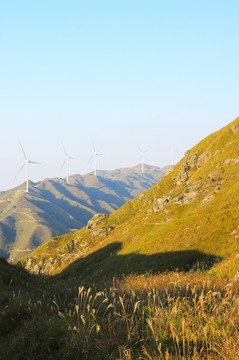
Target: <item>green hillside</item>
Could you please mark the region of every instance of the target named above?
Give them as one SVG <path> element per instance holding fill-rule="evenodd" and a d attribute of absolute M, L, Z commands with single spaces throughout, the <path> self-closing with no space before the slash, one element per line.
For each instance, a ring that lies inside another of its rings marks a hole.
<path fill-rule="evenodd" d="M 16 268 L 0 258 L 0 286 L 1 290 L 0 305 L 0 353 L 3 358 L 16 360 L 29 359 L 75 359 L 164 360 L 192 359 L 231 360 L 239 359 L 238 295 L 239 291 L 239 226 L 238 182 L 239 166 L 239 118 L 232 123 L 205 139 L 186 154 L 180 163 L 152 188 L 127 203 L 112 214 L 97 214 L 88 222 L 86 227 L 76 232 L 53 238 L 21 261 Z M 36 274 L 30 274 L 21 268 L 22 264 L 31 272 Z M 50 273 L 55 276 L 36 276 Z"/>
<path fill-rule="evenodd" d="M 158 167 L 146 165 L 144 174 L 142 174 L 139 166 L 111 171 L 100 171 L 97 176 L 89 174 L 83 176 L 79 175 L 74 175 L 69 178 L 69 184 L 66 184 L 65 180 L 60 178 L 46 179 L 37 183 L 30 183 L 29 188 L 29 193 L 26 193 L 24 184 L 16 188 L 6 191 L 0 193 L 0 255 L 13 261 L 19 259 L 31 252 L 37 247 L 53 237 L 59 235 L 78 230 L 87 224 L 88 220 L 95 214 L 99 212 L 110 213 L 114 211 L 124 204 L 127 200 L 131 199 L 152 186 L 164 175 L 168 168 L 159 169 Z"/>
<path fill-rule="evenodd" d="M 213 274 L 223 275 L 231 277 L 235 275 L 239 268 L 239 134 L 239 117 L 229 125 L 206 138 L 185 154 L 184 158 L 165 176 L 154 187 L 128 202 L 110 216 L 96 216 L 89 225 L 76 233 L 54 238 L 36 250 L 23 261 L 27 268 L 31 271 L 50 274 L 60 273 L 65 278 L 74 275 L 82 279 L 92 279 L 96 282 L 105 277 L 135 272 L 139 273 L 181 269 L 193 271 L 198 268 L 205 270 Z"/>

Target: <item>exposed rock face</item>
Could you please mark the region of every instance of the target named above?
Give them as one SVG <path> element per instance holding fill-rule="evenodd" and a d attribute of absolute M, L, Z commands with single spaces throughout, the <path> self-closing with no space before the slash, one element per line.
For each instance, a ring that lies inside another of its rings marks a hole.
<path fill-rule="evenodd" d="M 199 195 L 207 190 L 208 185 L 201 179 L 199 180 L 185 183 L 181 192 L 180 195 L 176 195 L 174 190 L 167 195 L 161 198 L 155 198 L 153 204 L 153 208 L 147 209 L 147 215 L 156 214 L 160 212 L 160 211 L 164 211 L 164 213 L 168 213 L 170 211 L 166 208 L 170 204 L 185 205 L 190 204 L 196 200 Z M 201 204 L 202 206 L 212 199 L 214 194 L 221 190 L 221 183 L 218 183 L 213 192 L 206 195 Z M 221 171 L 216 170 L 207 176 L 214 181 L 214 178 L 220 177 Z M 194 157 L 191 164 L 194 164 L 196 157 Z"/>
<path fill-rule="evenodd" d="M 87 229 L 90 230 L 92 236 L 107 236 L 109 231 L 113 231 L 113 227 L 109 227 L 108 224 L 107 225 L 109 215 L 100 213 L 100 214 L 93 215 L 95 216 L 87 223 Z"/>
<path fill-rule="evenodd" d="M 198 163 L 197 164 L 198 168 L 199 168 L 208 162 L 213 155 L 212 153 L 206 153 L 202 154 L 198 159 Z"/>
<path fill-rule="evenodd" d="M 192 154 L 186 161 L 186 166 L 188 169 L 189 170 L 191 168 L 195 167 L 197 165 L 198 159 L 198 154 L 196 153 L 194 154 Z"/>
<path fill-rule="evenodd" d="M 185 167 L 184 165 L 179 172 L 177 179 L 176 177 L 177 183 L 177 185 L 181 185 L 180 184 L 185 182 L 189 179 L 189 175 L 187 169 L 186 165 Z"/>
<path fill-rule="evenodd" d="M 161 210 L 165 208 L 170 202 L 170 197 L 162 197 L 164 198 L 159 198 L 155 200 L 154 205 L 155 205 L 153 209 L 152 208 L 153 213 L 157 213 Z"/>
<path fill-rule="evenodd" d="M 238 133 L 239 131 L 239 126 L 235 125 L 232 125 L 231 129 L 233 133 Z"/>
<path fill-rule="evenodd" d="M 186 152 L 186 158 L 181 169 L 180 170 L 178 176 L 174 179 L 172 180 L 176 180 L 176 184 L 179 185 L 185 182 L 189 179 L 192 174 L 190 170 L 194 168 L 199 168 L 205 164 L 208 160 L 212 158 L 213 155 L 210 151 L 199 156 L 197 152 L 189 156 Z"/>
<path fill-rule="evenodd" d="M 212 195 L 208 195 L 210 196 L 207 196 L 203 199 L 202 204 L 202 206 L 206 204 L 207 202 L 211 200 L 213 196 Z"/>
<path fill-rule="evenodd" d="M 30 259 L 29 257 L 25 265 L 25 269 L 29 271 L 30 269 L 31 271 L 32 266 L 35 261 L 31 256 Z"/>
<path fill-rule="evenodd" d="M 100 214 L 95 214 L 92 219 L 88 221 L 87 225 L 87 229 L 92 230 L 93 230 L 98 227 L 98 226 L 104 219 L 106 222 L 109 216 L 108 214 L 98 213 Z"/>
<path fill-rule="evenodd" d="M 174 198 L 174 203 L 177 204 L 191 204 L 196 198 L 198 194 L 198 192 L 194 191 L 192 191 L 190 192 L 179 196 L 176 200 Z"/>

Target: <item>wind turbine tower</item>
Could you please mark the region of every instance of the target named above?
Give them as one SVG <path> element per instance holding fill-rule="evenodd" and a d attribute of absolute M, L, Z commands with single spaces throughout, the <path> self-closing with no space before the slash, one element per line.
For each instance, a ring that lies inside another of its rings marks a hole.
<path fill-rule="evenodd" d="M 98 152 L 97 153 L 98 160 L 97 169 L 100 170 L 100 158 L 104 155 L 102 153 Z"/>
<path fill-rule="evenodd" d="M 103 154 L 101 154 L 98 152 L 97 152 L 95 147 L 94 142 L 92 142 L 93 150 L 93 154 L 90 159 L 89 162 L 91 162 L 91 161 L 94 157 L 94 176 L 98 175 L 97 174 L 97 156 L 100 156 Z M 100 162 L 99 157 L 98 158 L 98 167 L 99 169 Z"/>
<path fill-rule="evenodd" d="M 69 182 L 69 160 L 72 159 L 74 159 L 68 155 L 63 144 L 62 145 L 65 155 L 65 159 L 62 166 L 63 167 L 66 162 L 66 181 L 68 185 Z"/>
<path fill-rule="evenodd" d="M 24 164 L 23 164 L 18 172 L 14 178 L 15 179 L 19 173 L 20 173 L 24 166 L 26 167 L 26 192 L 30 191 L 29 190 L 29 164 L 40 164 L 40 163 L 32 161 L 28 159 L 24 150 L 20 141 L 19 142 L 20 146 L 22 150 L 23 154 L 25 158 L 25 160 Z"/>
<path fill-rule="evenodd" d="M 143 175 L 144 171 L 144 155 L 148 150 L 141 151 L 143 150 L 138 146 L 141 156 L 141 170 Z"/>

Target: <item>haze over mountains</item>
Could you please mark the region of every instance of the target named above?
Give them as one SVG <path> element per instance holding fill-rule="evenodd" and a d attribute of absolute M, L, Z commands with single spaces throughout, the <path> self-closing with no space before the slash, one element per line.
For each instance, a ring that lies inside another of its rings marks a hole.
<path fill-rule="evenodd" d="M 78 230 L 84 226 L 94 214 L 102 212 L 105 213 L 111 213 L 120 207 L 128 200 L 133 198 L 154 185 L 165 173 L 171 166 L 161 169 L 155 166 L 145 165 L 145 171 L 142 175 L 140 165 L 131 168 L 127 168 L 110 171 L 98 171 L 96 177 L 91 173 L 83 176 L 79 175 L 72 175 L 69 179 L 69 185 L 64 179 L 58 178 L 46 179 L 37 183 L 29 182 L 29 193 L 25 193 L 25 183 L 13 189 L 6 191 L 0 193 L 0 255 L 14 261 L 26 255 L 38 246 L 55 236 Z"/>
<path fill-rule="evenodd" d="M 109 216 L 96 216 L 87 226 L 76 233 L 54 238 L 36 250 L 22 261 L 29 270 L 37 273 L 48 274 L 61 273 L 61 277 L 80 276 L 81 282 L 89 278 L 93 281 L 97 281 L 104 277 L 135 272 L 154 272 L 179 269 L 194 271 L 199 267 L 212 273 L 230 276 L 235 276 L 239 267 L 239 203 L 238 199 L 239 189 L 239 117 L 231 124 L 207 137 L 185 154 L 184 158 L 165 176 L 152 188 L 127 203 Z"/>

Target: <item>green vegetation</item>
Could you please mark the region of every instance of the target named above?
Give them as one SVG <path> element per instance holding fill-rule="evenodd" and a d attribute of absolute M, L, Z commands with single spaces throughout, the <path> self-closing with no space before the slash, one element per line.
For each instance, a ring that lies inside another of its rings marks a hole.
<path fill-rule="evenodd" d="M 83 265 L 87 257 L 100 251 L 99 261 L 91 261 L 91 271 L 86 275 L 103 277 L 110 273 L 117 275 L 124 273 L 150 271 L 154 272 L 163 271 L 167 269 L 194 270 L 198 263 L 203 263 L 209 273 L 221 276 L 233 277 L 239 268 L 239 201 L 238 197 L 239 189 L 239 118 L 226 127 L 206 138 L 187 153 L 181 161 L 152 188 L 127 203 L 108 217 L 102 217 L 102 221 L 97 223 L 94 228 L 85 228 L 73 234 L 69 234 L 55 238 L 35 250 L 30 256 L 32 261 L 28 268 L 31 272 L 36 264 L 41 263 L 41 274 L 52 274 L 73 272 L 81 274 Z M 120 244 L 114 251 L 107 251 L 108 247 L 115 244 Z M 29 257 L 22 259 L 23 264 L 27 263 Z M 73 240 L 75 247 L 69 249 Z M 71 264 L 73 265 L 66 269 Z"/>
<path fill-rule="evenodd" d="M 5 260 L 0 260 L 0 287 L 2 296 L 0 302 L 0 353 L 3 359 L 34 359 L 158 360 L 239 360 L 239 201 L 239 118 L 232 123 L 205 139 L 186 154 L 184 158 L 155 186 L 127 203 L 111 215 L 97 214 L 85 227 L 77 232 L 55 237 L 21 260 L 17 267 L 9 264 Z M 39 276 L 27 273 L 22 266 Z"/>
<path fill-rule="evenodd" d="M 76 175 L 70 176 L 70 183 L 68 184 L 62 179 L 57 178 L 53 179 L 47 179 L 36 184 L 30 183 L 30 192 L 26 193 L 24 184 L 14 189 L 0 193 L 0 255 L 13 261 L 15 261 L 30 253 L 37 247 L 53 237 L 77 230 L 83 227 L 92 216 L 98 212 L 103 212 L 110 213 L 114 211 L 124 204 L 127 200 L 131 199 L 152 186 L 162 177 L 166 168 L 162 170 L 157 167 L 146 165 L 146 170 L 145 174 L 140 174 L 140 167 L 120 169 L 112 171 L 99 171 L 97 178 L 92 174 L 88 174 L 84 176 Z"/>

